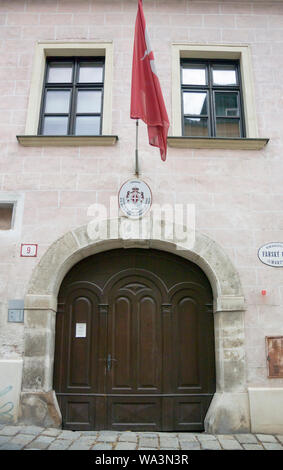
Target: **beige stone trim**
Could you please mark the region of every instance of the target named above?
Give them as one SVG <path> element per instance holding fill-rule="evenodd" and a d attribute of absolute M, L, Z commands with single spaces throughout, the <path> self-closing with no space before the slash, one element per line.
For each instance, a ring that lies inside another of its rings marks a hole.
<path fill-rule="evenodd" d="M 118 139 L 118 136 L 111 135 L 107 136 L 106 135 L 92 136 L 44 136 L 40 135 L 36 136 L 32 135 L 21 135 L 16 137 L 20 144 L 26 147 L 53 146 L 59 147 L 64 146 L 114 146 Z"/>
<path fill-rule="evenodd" d="M 49 42 L 38 42 L 35 47 L 33 68 L 27 114 L 25 133 L 27 135 L 37 135 L 44 75 L 46 57 L 50 56 L 63 57 L 78 55 L 81 56 L 105 56 L 105 69 L 104 88 L 103 111 L 102 135 L 111 135 L 112 131 L 112 95 L 113 73 L 113 42 L 107 42 L 91 41 L 85 42 L 81 41 L 75 42 L 66 42 L 51 41 Z"/>
<path fill-rule="evenodd" d="M 169 147 L 182 148 L 196 149 L 200 148 L 215 149 L 230 149 L 241 150 L 239 149 L 248 150 L 259 150 L 265 147 L 269 139 L 259 138 L 240 138 L 236 139 L 228 138 L 208 138 L 186 137 L 168 137 L 167 139 Z"/>
<path fill-rule="evenodd" d="M 172 136 L 181 136 L 182 132 L 181 121 L 182 123 L 181 106 L 181 91 L 180 86 L 181 82 L 180 71 L 180 58 L 218 59 L 239 59 L 240 61 L 244 107 L 246 130 L 247 138 L 258 138 L 255 101 L 254 94 L 254 85 L 252 67 L 251 48 L 247 45 L 223 45 L 213 44 L 209 45 L 181 43 L 173 43 L 172 46 Z"/>

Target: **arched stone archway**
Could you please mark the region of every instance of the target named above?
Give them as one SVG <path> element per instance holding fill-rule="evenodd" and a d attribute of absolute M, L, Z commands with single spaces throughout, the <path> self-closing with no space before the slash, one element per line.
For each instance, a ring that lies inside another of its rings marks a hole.
<path fill-rule="evenodd" d="M 55 329 L 55 320 L 57 308 L 57 296 L 62 280 L 69 270 L 79 261 L 94 254 L 116 248 L 154 248 L 176 254 L 197 264 L 206 274 L 211 284 L 214 298 L 215 349 L 216 375 L 217 389 L 205 420 L 206 431 L 222 433 L 229 432 L 247 432 L 250 428 L 249 408 L 245 372 L 244 327 L 244 300 L 239 276 L 228 256 L 217 243 L 202 233 L 195 232 L 193 241 L 191 237 L 180 243 L 173 237 L 169 241 L 163 230 L 164 221 L 150 220 L 145 233 L 139 238 L 139 221 L 120 218 L 102 221 L 91 231 L 89 225 L 83 226 L 69 232 L 52 244 L 41 259 L 32 274 L 25 298 L 25 350 L 21 402 L 21 414 L 20 418 L 22 422 L 48 426 L 60 426 L 60 414 L 53 388 L 53 372 Z M 127 237 L 119 228 L 127 222 Z"/>

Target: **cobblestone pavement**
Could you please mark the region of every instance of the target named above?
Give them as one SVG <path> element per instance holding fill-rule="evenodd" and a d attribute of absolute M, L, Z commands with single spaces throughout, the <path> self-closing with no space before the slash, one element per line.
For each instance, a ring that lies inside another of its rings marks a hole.
<path fill-rule="evenodd" d="M 179 433 L 157 432 L 148 432 L 82 431 L 72 431 L 50 428 L 45 428 L 34 426 L 22 426 L 0 425 L 0 450 L 186 450 L 283 450 L 283 435 L 251 434 L 216 435 L 204 433 Z"/>

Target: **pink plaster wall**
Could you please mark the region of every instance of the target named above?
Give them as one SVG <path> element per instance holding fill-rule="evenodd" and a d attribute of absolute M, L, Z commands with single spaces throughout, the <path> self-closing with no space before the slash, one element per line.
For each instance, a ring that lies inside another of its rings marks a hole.
<path fill-rule="evenodd" d="M 12 346 L 16 335 L 22 335 L 22 326 L 7 324 L 7 299 L 23 298 L 32 269 L 39 259 L 19 258 L 20 243 L 39 243 L 39 258 L 52 242 L 72 228 L 88 221 L 87 207 L 94 202 L 108 203 L 109 197 L 116 194 L 122 182 L 133 175 L 135 136 L 135 123 L 129 117 L 132 49 L 137 0 L 0 0 L 0 190 L 6 192 L 18 192 L 26 194 L 21 238 L 16 242 L 1 241 L 0 274 L 0 299 L 3 313 L 0 322 L 0 348 L 6 356 L 15 354 Z M 279 1 L 235 1 L 144 0 L 144 10 L 168 113 L 171 120 L 171 43 L 181 41 L 193 43 L 251 44 L 259 136 L 271 138 L 268 146 L 261 151 L 203 150 L 169 149 L 166 163 L 161 162 L 158 150 L 148 145 L 145 124 L 140 125 L 140 155 L 141 177 L 150 183 L 155 203 L 180 202 L 196 205 L 196 228 L 213 238 L 225 249 L 240 273 L 247 304 L 245 317 L 249 384 L 254 385 L 283 385 L 283 380 L 267 380 L 266 375 L 264 340 L 265 335 L 283 335 L 283 269 L 275 269 L 261 264 L 257 257 L 258 247 L 270 241 L 283 241 L 283 187 L 282 183 L 283 163 L 283 120 L 282 116 L 283 92 L 283 3 Z M 24 134 L 35 43 L 39 40 L 114 40 L 113 121 L 112 133 L 120 136 L 116 147 L 66 148 L 24 148 L 17 143 L 16 135 Z M 261 289 L 267 289 L 267 296 L 262 298 Z"/>

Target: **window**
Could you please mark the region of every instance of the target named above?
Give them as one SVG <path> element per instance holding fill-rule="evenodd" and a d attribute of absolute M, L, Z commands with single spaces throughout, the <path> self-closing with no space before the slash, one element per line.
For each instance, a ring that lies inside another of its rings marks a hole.
<path fill-rule="evenodd" d="M 24 135 L 17 135 L 17 139 L 20 145 L 27 146 L 110 146 L 115 145 L 118 140 L 118 135 L 112 135 L 112 98 L 113 76 L 113 42 L 87 41 L 70 42 L 51 41 L 43 42 L 39 41 L 35 46 L 35 50 L 25 130 Z M 103 69 L 103 77 L 93 74 L 94 68 L 97 74 L 100 64 Z M 53 61 L 53 67 L 50 74 L 48 67 Z M 89 103 L 86 98 L 90 96 L 94 99 Z M 79 89 L 85 92 L 78 96 Z M 58 90 L 58 94 L 50 93 Z M 56 135 L 51 134 L 55 129 Z M 100 102 L 101 108 L 97 110 Z M 94 67 L 88 67 L 93 63 Z M 91 136 L 87 133 L 91 131 Z"/>
<path fill-rule="evenodd" d="M 24 208 L 24 194 L 15 193 L 9 192 L 1 192 L 0 197 L 0 243 L 5 240 L 9 240 L 9 242 L 15 241 L 19 239 L 21 235 L 22 224 L 22 220 Z"/>
<path fill-rule="evenodd" d="M 13 224 L 13 217 L 14 205 L 11 203 L 4 203 L 0 202 L 0 230 L 9 230 L 12 228 Z"/>
<path fill-rule="evenodd" d="M 253 77 L 251 48 L 247 45 L 232 45 L 172 43 L 172 107 L 171 134 L 168 138 L 168 143 L 170 147 L 195 149 L 200 148 L 214 148 L 256 150 L 262 149 L 267 143 L 269 139 L 258 136 Z"/>
<path fill-rule="evenodd" d="M 76 58 L 69 58 L 47 58 L 46 65 L 41 109 L 38 133 L 41 135 L 100 135 L 102 127 L 103 88 L 104 76 L 104 58 L 88 58 L 84 57 Z"/>
<path fill-rule="evenodd" d="M 203 61 L 183 59 L 181 63 L 182 114 L 183 118 L 182 134 L 185 136 L 196 137 L 226 137 L 237 138 L 245 136 L 242 108 L 242 102 L 240 70 L 238 61 L 227 61 L 207 60 Z"/>

